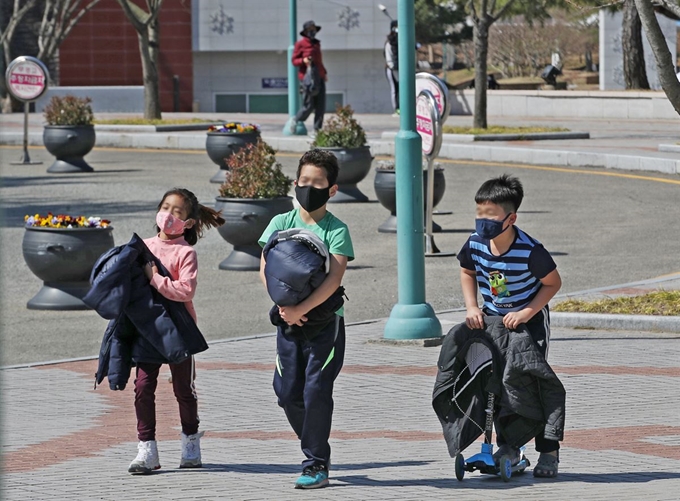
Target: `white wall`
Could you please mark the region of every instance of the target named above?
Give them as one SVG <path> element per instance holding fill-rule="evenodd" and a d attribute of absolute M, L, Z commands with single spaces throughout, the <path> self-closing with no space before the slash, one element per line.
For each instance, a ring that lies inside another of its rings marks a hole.
<path fill-rule="evenodd" d="M 623 61 L 621 40 L 622 34 L 622 20 L 623 16 L 621 12 L 610 12 L 602 8 L 600 12 L 599 35 L 600 40 L 599 47 L 599 60 L 600 90 L 620 90 L 625 89 L 625 83 L 623 71 Z M 642 37 L 643 41 L 646 72 L 650 87 L 656 90 L 661 89 L 658 77 L 655 58 L 643 29 Z M 676 61 L 677 47 L 676 35 L 677 31 L 676 21 L 657 13 L 657 19 L 667 41 L 672 57 L 672 61 Z"/>
<path fill-rule="evenodd" d="M 289 41 L 289 0 L 192 0 L 192 38 L 194 51 L 228 51 L 232 52 L 288 49 Z M 390 20 L 377 7 L 378 3 L 371 0 L 297 0 L 297 33 L 305 21 L 312 20 L 322 28 L 318 36 L 324 50 L 351 50 L 382 49 L 389 27 Z M 380 0 L 392 17 L 397 18 L 397 0 Z"/>
<path fill-rule="evenodd" d="M 214 94 L 219 93 L 263 93 L 286 94 L 287 89 L 262 89 L 262 78 L 287 78 L 287 52 L 289 44 L 289 0 L 192 0 L 192 39 L 194 54 L 194 100 L 199 102 L 199 111 L 214 111 Z M 313 20 L 322 27 L 318 35 L 321 44 L 324 62 L 329 74 L 327 93 L 343 93 L 346 101 L 357 113 L 391 113 L 389 86 L 384 73 L 384 58 L 382 52 L 390 21 L 377 7 L 378 2 L 363 0 L 297 0 L 297 34 L 306 20 Z M 397 0 L 381 0 L 393 18 L 397 16 Z"/>
<path fill-rule="evenodd" d="M 287 78 L 287 53 L 283 51 L 249 52 L 219 52 L 194 52 L 194 100 L 199 101 L 199 112 L 214 112 L 214 95 L 221 93 L 260 93 L 287 94 L 287 89 L 262 89 L 262 78 Z M 384 59 L 381 50 L 354 50 L 350 51 L 324 51 L 324 62 L 328 72 L 327 93 L 344 93 L 345 104 L 350 104 L 357 113 L 387 113 L 392 111 L 389 94 L 389 86 L 384 73 Z"/>

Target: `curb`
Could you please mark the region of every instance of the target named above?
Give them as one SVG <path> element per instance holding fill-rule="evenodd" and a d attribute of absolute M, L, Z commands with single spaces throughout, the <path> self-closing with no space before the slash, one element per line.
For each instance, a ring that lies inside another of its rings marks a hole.
<path fill-rule="evenodd" d="M 582 167 L 589 166 L 613 169 L 658 172 L 669 174 L 680 174 L 680 160 L 654 157 L 608 154 L 583 151 L 558 150 L 469 144 L 449 142 L 442 144 L 439 157 L 443 159 L 513 163 L 570 167 Z M 97 146 L 104 147 L 203 150 L 206 139 L 204 134 L 160 134 L 155 132 L 141 133 L 129 133 L 101 132 L 97 135 Z M 278 151 L 302 153 L 309 150 L 312 139 L 308 136 L 292 137 L 270 136 L 264 134 L 262 138 Z M 394 140 L 368 140 L 373 155 L 395 156 Z M 15 132 L 5 132 L 0 135 L 0 145 L 23 145 L 23 133 Z M 30 145 L 43 145 L 42 133 L 30 132 L 28 139 Z"/>
<path fill-rule="evenodd" d="M 657 316 L 635 315 L 607 314 L 573 313 L 554 312 L 550 312 L 551 327 L 583 329 L 594 329 L 655 332 L 672 333 L 680 333 L 680 317 L 676 316 Z"/>
<path fill-rule="evenodd" d="M 478 135 L 468 134 L 446 133 L 442 134 L 442 141 L 446 142 L 465 143 L 469 143 L 481 141 L 510 141 L 529 140 L 533 141 L 540 140 L 559 140 L 590 139 L 590 132 L 570 131 L 556 132 L 503 134 L 480 134 Z M 393 141 L 398 133 L 395 132 L 383 132 L 381 135 L 381 140 L 388 140 Z"/>

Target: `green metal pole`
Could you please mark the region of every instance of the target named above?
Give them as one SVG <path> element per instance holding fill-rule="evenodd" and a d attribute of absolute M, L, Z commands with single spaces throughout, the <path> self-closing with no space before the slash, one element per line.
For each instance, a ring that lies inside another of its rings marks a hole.
<path fill-rule="evenodd" d="M 297 74 L 297 69 L 292 62 L 292 58 L 295 44 L 297 40 L 297 0 L 289 0 L 289 31 L 290 37 L 289 41 L 287 66 L 288 70 L 288 106 L 289 118 L 283 129 L 283 135 L 306 135 L 307 131 L 304 123 L 297 123 L 294 130 L 291 129 L 294 122 L 294 118 L 300 107 L 299 84 Z"/>
<path fill-rule="evenodd" d="M 398 302 L 393 308 L 385 327 L 384 337 L 390 339 L 418 339 L 440 337 L 442 333 L 441 325 L 432 308 L 425 300 L 424 214 L 421 138 L 416 130 L 415 101 L 415 35 L 414 0 L 398 0 L 398 52 L 400 80 L 399 102 L 400 106 L 400 129 L 395 140 L 397 224 L 398 268 Z"/>

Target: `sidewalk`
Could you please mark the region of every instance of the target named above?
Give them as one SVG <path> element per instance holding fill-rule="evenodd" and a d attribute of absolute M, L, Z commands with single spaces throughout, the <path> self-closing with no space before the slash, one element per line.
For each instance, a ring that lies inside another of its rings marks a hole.
<path fill-rule="evenodd" d="M 445 138 L 439 158 L 585 167 L 596 166 L 627 170 L 655 171 L 670 174 L 680 173 L 680 155 L 674 146 L 678 141 L 678 120 L 582 119 L 562 117 L 496 117 L 489 115 L 489 125 L 524 126 L 531 125 L 561 127 L 577 132 L 590 132 L 590 139 L 572 139 L 529 141 L 500 141 L 467 143 L 461 144 Z M 162 148 L 167 149 L 203 149 L 205 145 L 205 132 L 154 132 L 148 127 L 96 126 L 98 147 Z M 263 138 L 279 151 L 302 152 L 308 150 L 311 138 L 303 136 L 283 136 L 282 129 L 288 116 L 279 114 L 175 113 L 163 113 L 164 118 L 199 117 L 211 120 L 246 121 L 261 124 Z M 399 118 L 386 115 L 357 114 L 356 117 L 366 130 L 369 142 L 375 155 L 394 155 L 394 135 L 399 129 Z M 23 114 L 16 113 L 9 115 L 0 115 L 0 144 L 23 144 Z M 29 122 L 29 144 L 42 145 L 42 114 L 31 114 Z M 450 116 L 445 124 L 457 126 L 472 126 L 472 116 Z M 125 114 L 97 114 L 98 119 L 118 118 Z"/>
<path fill-rule="evenodd" d="M 170 384 L 160 383 L 157 395 L 161 471 L 147 477 L 132 476 L 125 472 L 136 451 L 132 385 L 122 392 L 110 392 L 106 383 L 93 391 L 94 360 L 3 370 L 4 500 L 232 499 L 237 500 L 357 499 L 366 500 L 482 499 L 571 500 L 576 499 L 675 500 L 680 486 L 680 427 L 676 426 L 680 400 L 676 398 L 680 372 L 680 360 L 667 354 L 680 352 L 680 336 L 669 334 L 645 334 L 629 331 L 553 329 L 550 361 L 567 389 L 567 431 L 561 454 L 560 475 L 555 481 L 534 479 L 530 472 L 512 478 L 510 482 L 470 472 L 462 483 L 458 482 L 430 401 L 439 349 L 369 342 L 382 338 L 384 320 L 347 326 L 348 347 L 344 368 L 336 384 L 331 487 L 314 494 L 292 489 L 302 457 L 298 443 L 277 403 L 271 385 L 276 338 L 267 336 L 212 343 L 210 349 L 197 357 L 198 380 L 204 469 L 179 471 L 179 434 L 177 412 Z M 439 314 L 445 332 L 463 318 L 460 312 Z M 530 443 L 526 453 L 533 464 L 538 456 Z M 466 457 L 479 451 L 479 443 L 465 451 Z"/>

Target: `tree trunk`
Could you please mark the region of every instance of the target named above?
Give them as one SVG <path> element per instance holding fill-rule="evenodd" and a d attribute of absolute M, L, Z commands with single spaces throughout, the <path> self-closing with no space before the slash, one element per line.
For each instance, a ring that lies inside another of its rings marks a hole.
<path fill-rule="evenodd" d="M 659 80 L 664 91 L 677 113 L 680 114 L 680 83 L 676 77 L 675 66 L 672 56 L 660 27 L 650 0 L 634 0 L 649 43 L 654 54 L 657 65 L 657 69 Z"/>
<path fill-rule="evenodd" d="M 488 18 L 484 17 L 476 21 L 473 30 L 473 34 L 475 53 L 474 55 L 475 59 L 475 78 L 474 82 L 475 92 L 474 121 L 473 126 L 476 128 L 486 129 L 488 127 L 487 120 L 487 67 L 488 45 L 488 32 L 490 23 Z"/>
<path fill-rule="evenodd" d="M 645 63 L 642 35 L 642 26 L 634 0 L 625 0 L 623 8 L 622 36 L 623 64 L 624 77 L 626 89 L 650 89 L 647 77 Z"/>
<path fill-rule="evenodd" d="M 161 113 L 159 83 L 158 66 L 158 22 L 149 24 L 146 33 L 138 33 L 142 63 L 145 100 L 145 106 L 144 117 L 147 119 L 161 119 Z"/>

